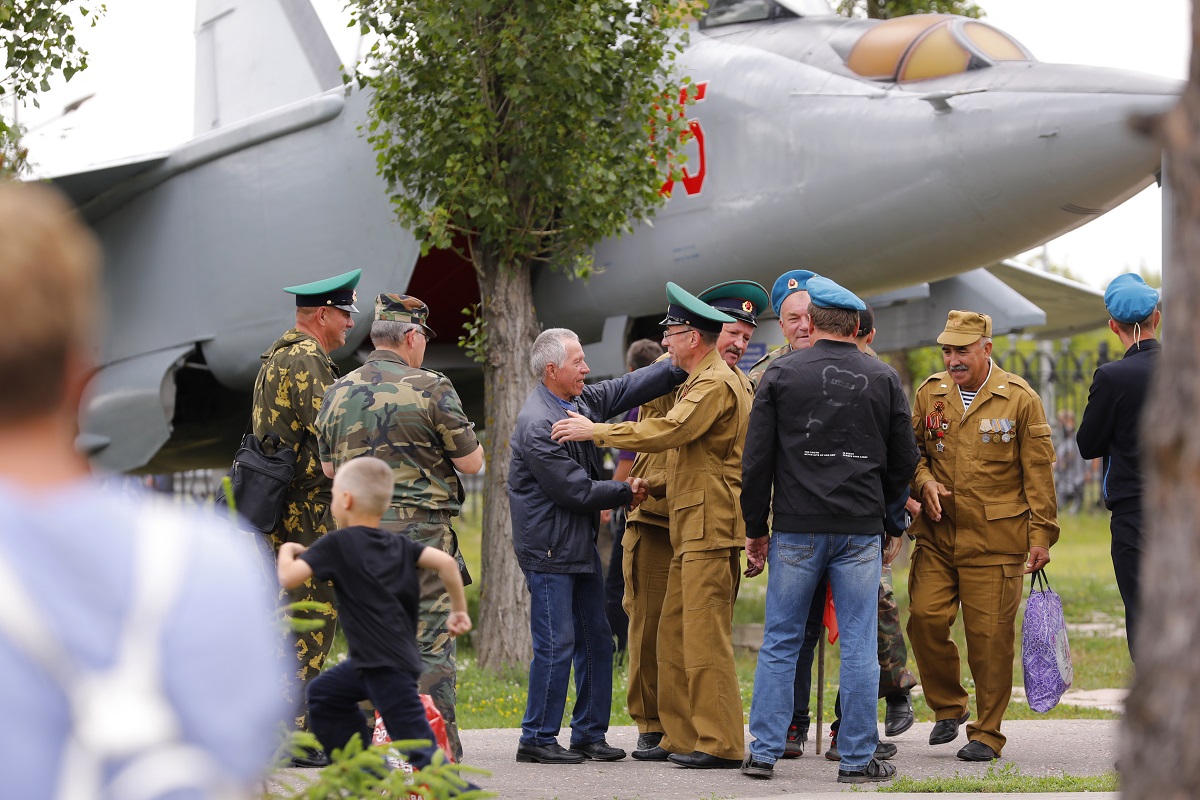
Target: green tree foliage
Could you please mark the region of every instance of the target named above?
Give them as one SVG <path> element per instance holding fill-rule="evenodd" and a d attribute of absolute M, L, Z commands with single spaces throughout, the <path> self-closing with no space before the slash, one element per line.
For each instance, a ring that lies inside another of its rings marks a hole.
<path fill-rule="evenodd" d="M 509 457 L 508 434 L 533 383 L 526 357 L 539 330 L 532 301 L 532 269 L 543 266 L 585 278 L 591 273 L 590 249 L 598 240 L 627 231 L 633 222 L 648 218 L 664 200 L 659 190 L 681 160 L 676 154 L 685 132 L 686 79 L 675 75 L 674 62 L 684 43 L 678 0 L 564 2 L 489 0 L 349 0 L 361 30 L 379 35 L 357 79 L 374 92 L 368 133 L 401 222 L 416 234 L 424 250 L 453 247 L 471 260 L 479 283 L 483 315 L 474 317 L 467 338 L 484 365 L 486 429 L 487 479 L 484 521 L 482 604 L 477 643 L 483 665 L 524 661 L 529 651 L 527 595 L 512 549 L 505 483 Z"/>
<path fill-rule="evenodd" d="M 72 8 L 83 19 L 95 24 L 98 14 L 74 0 L 0 0 L 0 41 L 6 53 L 6 66 L 0 77 L 0 98 L 12 101 L 0 116 L 0 177 L 19 174 L 26 166 L 27 151 L 20 144 L 21 130 L 14 113 L 15 106 L 29 98 L 37 106 L 36 92 L 50 90 L 50 77 L 60 74 L 68 81 L 78 72 L 87 67 L 87 52 L 77 45 Z M 99 8 L 100 15 L 106 10 L 102 4 Z"/>
<path fill-rule="evenodd" d="M 912 14 L 929 13 L 952 14 L 974 18 L 981 18 L 986 14 L 981 7 L 968 0 L 839 0 L 837 4 L 837 14 L 850 17 L 865 17 L 875 19 L 888 19 Z"/>
<path fill-rule="evenodd" d="M 659 191 L 678 139 L 685 129 L 677 104 L 663 101 L 679 39 L 672 39 L 674 0 L 653 0 L 632 5 L 622 0 L 601 0 L 591 3 L 517 3 L 470 0 L 448 4 L 438 0 L 351 0 L 363 29 L 384 37 L 369 53 L 360 80 L 375 91 L 370 131 L 380 170 L 391 188 L 400 218 L 428 247 L 450 248 L 456 234 L 464 235 L 471 252 L 485 248 L 495 264 L 510 268 L 533 260 L 580 271 L 580 261 L 594 242 L 627 229 L 630 219 L 646 218 L 661 202 Z M 477 271 L 487 270 L 486 259 L 474 259 Z"/>

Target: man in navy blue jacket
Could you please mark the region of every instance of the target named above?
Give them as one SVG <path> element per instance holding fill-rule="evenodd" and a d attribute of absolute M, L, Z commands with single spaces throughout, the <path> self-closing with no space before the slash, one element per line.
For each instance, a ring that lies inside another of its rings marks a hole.
<path fill-rule="evenodd" d="M 1142 483 L 1139 456 L 1139 430 L 1141 415 L 1161 346 L 1154 335 L 1161 318 L 1158 291 L 1149 286 L 1136 274 L 1128 273 L 1115 277 L 1105 292 L 1105 303 L 1111 317 L 1108 325 L 1126 349 L 1123 359 L 1099 366 L 1094 376 L 1083 418 L 1075 436 L 1081 456 L 1088 459 L 1100 457 L 1104 459 L 1103 491 L 1105 504 L 1111 512 L 1112 556 L 1117 583 L 1125 606 L 1127 637 L 1130 654 L 1134 659 L 1140 561 L 1142 548 Z"/>
<path fill-rule="evenodd" d="M 645 479 L 601 480 L 599 451 L 592 442 L 553 441 L 549 433 L 554 422 L 575 412 L 599 423 L 672 391 L 688 374 L 664 361 L 598 384 L 584 385 L 589 369 L 576 334 L 562 328 L 543 331 L 533 345 L 529 363 L 540 383 L 526 399 L 511 440 L 512 455 L 508 483 L 514 549 L 531 594 L 531 627 L 534 655 L 530 666 L 528 700 L 516 757 L 520 762 L 580 763 L 586 759 L 613 761 L 623 758 L 626 752 L 605 743 L 611 708 L 613 639 L 605 612 L 604 585 L 596 539 L 600 510 L 639 504 L 646 496 Z M 577 698 L 572 716 L 570 750 L 557 743 L 573 663 Z"/>

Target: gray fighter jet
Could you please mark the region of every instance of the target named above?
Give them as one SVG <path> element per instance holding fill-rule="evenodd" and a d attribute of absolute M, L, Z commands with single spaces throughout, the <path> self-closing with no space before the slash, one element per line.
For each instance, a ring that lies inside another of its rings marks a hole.
<path fill-rule="evenodd" d="M 940 14 L 881 21 L 843 19 L 822 0 L 712 0 L 707 17 L 693 28 L 680 67 L 695 80 L 686 173 L 655 220 L 595 249 L 600 274 L 585 285 L 548 271 L 536 277 L 535 295 L 543 323 L 577 329 L 597 375 L 620 373 L 623 349 L 630 337 L 656 333 L 667 279 L 696 290 L 734 277 L 769 284 L 786 269 L 804 267 L 832 276 L 876 305 L 884 351 L 930 342 L 951 306 L 992 312 L 998 332 L 1020 330 L 1058 335 L 1104 321 L 1099 292 L 1004 261 L 1101 215 L 1154 181 L 1161 161 L 1157 146 L 1129 131 L 1128 116 L 1166 111 L 1182 92 L 1181 82 L 1128 72 L 1039 62 L 1020 43 L 986 23 Z M 413 236 L 395 221 L 368 142 L 358 134 L 370 97 L 343 87 L 338 58 L 308 0 L 197 0 L 196 138 L 177 149 L 54 179 L 76 202 L 105 243 L 109 326 L 80 439 L 104 469 L 157 471 L 226 462 L 249 412 L 248 394 L 264 348 L 292 322 L 293 306 L 279 288 L 362 266 L 360 297 L 405 290 L 429 302 L 441 338 L 428 354 L 426 365 L 452 372 L 466 395 L 472 394 L 471 368 L 455 345 L 460 309 L 479 299 L 471 266 L 442 251 L 423 257 Z M 371 319 L 367 302 L 339 359 L 352 363 Z"/>

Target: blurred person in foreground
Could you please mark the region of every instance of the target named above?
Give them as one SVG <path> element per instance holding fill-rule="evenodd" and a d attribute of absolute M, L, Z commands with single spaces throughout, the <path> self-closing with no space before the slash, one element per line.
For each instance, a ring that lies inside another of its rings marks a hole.
<path fill-rule="evenodd" d="M 0 396 L 0 552 L 0 654 L 6 690 L 0 694 L 0 749 L 6 761 L 4 796 L 16 798 L 169 798 L 249 797 L 266 768 L 285 709 L 277 686 L 281 667 L 271 623 L 274 603 L 260 574 L 254 545 L 215 517 L 105 490 L 74 445 L 84 389 L 94 370 L 100 251 L 97 242 L 57 193 L 37 186 L 10 185 L 0 188 L 0 293 L 12 303 L 13 328 L 0 344 L 0 373 L 16 377 Z"/>

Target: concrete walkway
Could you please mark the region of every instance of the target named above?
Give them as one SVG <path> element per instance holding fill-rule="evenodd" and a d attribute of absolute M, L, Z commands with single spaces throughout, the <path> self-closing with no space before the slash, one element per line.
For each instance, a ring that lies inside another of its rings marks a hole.
<path fill-rule="evenodd" d="M 491 770 L 492 776 L 477 780 L 481 786 L 511 800 L 697 800 L 772 798 L 803 798 L 853 790 L 851 786 L 836 783 L 837 765 L 808 750 L 802 758 L 778 762 L 774 778 L 762 781 L 741 775 L 739 770 L 688 770 L 670 764 L 638 762 L 628 758 L 620 762 L 557 766 L 518 763 L 514 760 L 519 731 L 513 729 L 463 730 L 462 737 L 468 763 Z M 993 769 L 1017 769 L 1022 776 L 1069 775 L 1076 776 L 1099 775 L 1111 771 L 1116 757 L 1117 721 L 1088 720 L 1006 722 L 1003 729 L 1009 740 L 1002 758 Z M 954 754 L 966 743 L 965 728 L 955 743 L 934 747 L 926 744 L 933 723 L 920 723 L 892 741 L 900 748 L 893 762 L 901 775 L 916 777 L 984 775 L 989 765 L 959 761 Z M 610 730 L 608 743 L 630 750 L 636 739 L 636 728 L 623 727 Z M 1023 798 L 1079 798 L 1070 794 L 1027 795 Z M 931 795 L 897 794 L 897 798 L 927 798 Z M 981 795 L 944 795 L 940 798 L 977 798 Z M 1117 795 L 1101 793 L 1088 796 L 1114 800 Z M 568 742 L 569 730 L 559 737 L 564 747 Z M 855 787 L 860 791 L 874 789 L 874 784 Z"/>

